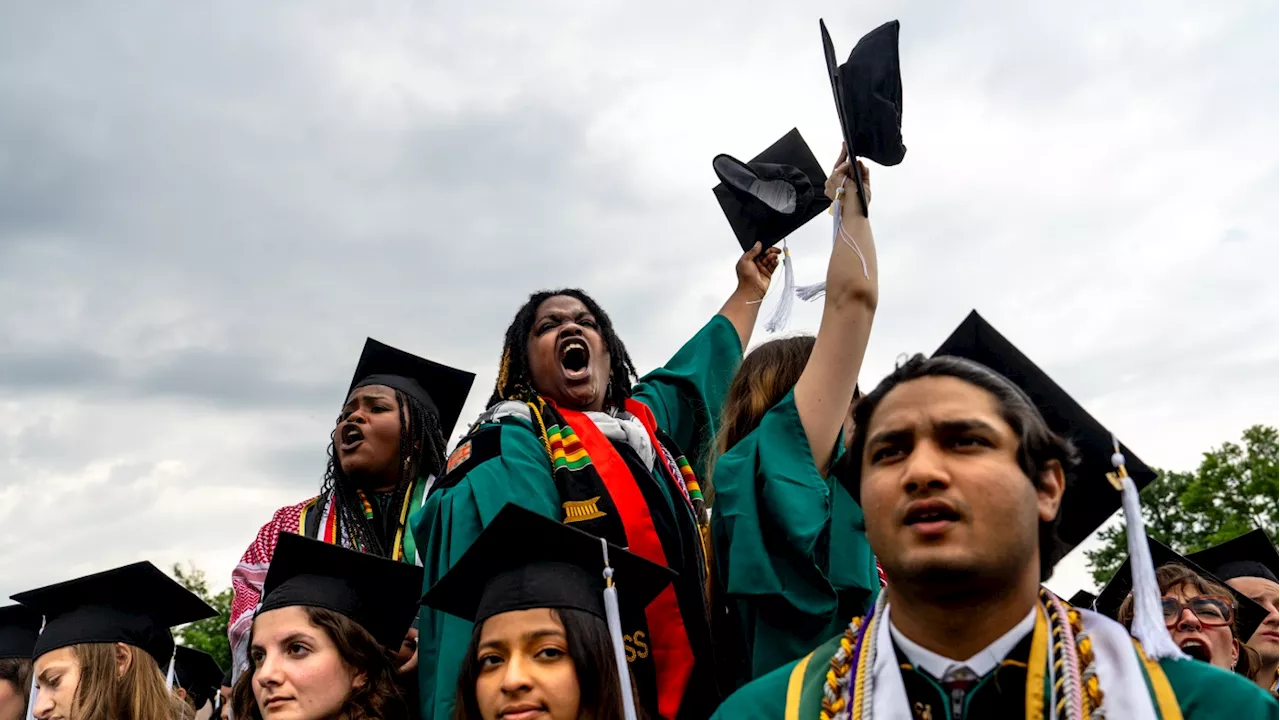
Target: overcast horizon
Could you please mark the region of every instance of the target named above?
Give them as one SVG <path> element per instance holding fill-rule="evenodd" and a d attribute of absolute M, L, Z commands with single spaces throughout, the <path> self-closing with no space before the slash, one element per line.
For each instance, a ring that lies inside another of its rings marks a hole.
<path fill-rule="evenodd" d="M 737 244 L 711 192 L 716 153 L 747 159 L 796 126 L 828 169 L 841 144 L 817 26 L 825 18 L 840 57 L 880 22 L 900 18 L 906 160 L 895 168 L 870 167 L 882 295 L 861 384 L 872 387 L 903 353 L 930 352 L 975 308 L 1149 465 L 1184 471 L 1253 424 L 1280 425 L 1280 41 L 1277 3 L 1086 2 L 1067 7 L 1005 1 L 988 3 L 551 3 L 423 4 L 408 2 L 53 3 L 0 0 L 0 509 L 0 596 L 135 561 L 195 563 L 219 587 L 272 511 L 316 494 L 324 469 L 328 434 L 366 336 L 478 373 L 459 430 L 479 414 L 493 384 L 504 328 L 530 291 L 568 285 L 591 292 L 611 315 L 641 373 L 660 365 L 717 310 L 733 288 Z M 790 237 L 799 284 L 823 277 L 831 227 L 820 217 Z M 1079 551 L 1063 562 L 1049 585 L 1064 595 L 1092 584 Z M 822 304 L 797 304 L 790 330 L 815 332 Z"/>

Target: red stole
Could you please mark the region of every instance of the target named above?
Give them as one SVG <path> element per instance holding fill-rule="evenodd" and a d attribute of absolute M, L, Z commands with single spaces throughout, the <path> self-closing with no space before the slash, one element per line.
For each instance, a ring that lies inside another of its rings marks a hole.
<path fill-rule="evenodd" d="M 648 505 L 629 467 L 608 438 L 603 435 L 585 413 L 557 408 L 568 424 L 576 432 L 618 511 L 626 535 L 629 551 L 665 567 L 669 566 Z M 659 712 L 666 719 L 673 720 L 677 715 L 693 670 L 694 657 L 673 585 L 668 585 L 644 610 L 650 631 L 659 697 Z M 655 469 L 662 474 L 665 463 L 655 432 L 656 423 L 652 412 L 642 403 L 628 399 L 626 403 L 627 410 L 637 417 L 646 428 L 655 452 Z"/>

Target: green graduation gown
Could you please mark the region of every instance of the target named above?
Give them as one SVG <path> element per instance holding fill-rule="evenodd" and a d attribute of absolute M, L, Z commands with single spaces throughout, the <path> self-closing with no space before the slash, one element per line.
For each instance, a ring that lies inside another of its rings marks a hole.
<path fill-rule="evenodd" d="M 1136 645 L 1132 648 L 1143 668 L 1145 687 L 1141 689 L 1161 720 L 1236 720 L 1274 719 L 1280 711 L 1275 699 L 1246 678 L 1195 660 L 1162 660 L 1156 663 L 1145 659 Z M 839 635 L 800 660 L 788 664 L 752 682 L 733 694 L 713 715 L 711 720 L 818 720 L 830 660 L 841 644 Z M 980 679 L 962 698 L 963 718 L 1023 718 L 1027 707 L 1026 682 L 1031 635 L 1022 640 L 992 672 Z M 937 720 L 952 720 L 952 699 L 934 678 L 915 667 L 894 647 L 908 701 L 894 717 Z M 1049 708 L 1049 687 L 1046 681 L 1040 701 Z M 1123 720 L 1114 713 L 1107 713 L 1107 717 Z M 1108 709 L 1104 696 L 1103 711 Z"/>
<path fill-rule="evenodd" d="M 862 529 L 863 513 L 843 485 L 818 471 L 791 391 L 765 414 L 757 428 L 716 460 L 712 481 L 716 493 L 712 511 L 712 523 L 718 578 L 726 595 L 739 652 L 734 653 L 736 686 L 746 683 L 806 654 L 845 627 L 848 618 L 866 611 L 879 588 L 875 559 Z"/>
<path fill-rule="evenodd" d="M 431 491 L 423 508 L 411 518 L 411 527 L 424 563 L 424 587 L 430 587 L 453 565 L 503 506 L 512 502 L 561 521 L 564 517 L 547 452 L 531 424 L 522 418 L 509 416 L 496 423 L 483 423 L 471 431 L 451 457 L 449 471 Z M 667 364 L 639 380 L 631 396 L 651 409 L 658 428 L 683 449 L 694 469 L 702 466 L 713 439 L 722 403 L 743 354 L 740 339 L 731 322 L 718 314 L 681 348 Z M 445 720 L 452 716 L 458 674 L 472 633 L 472 623 L 424 607 L 420 613 L 419 670 L 422 716 L 426 720 Z M 706 717 L 724 696 L 718 692 L 710 657 L 710 617 L 703 600 L 679 604 L 689 630 L 695 656 L 694 674 L 679 715 Z M 656 476 L 636 479 L 658 487 L 663 502 L 649 506 L 657 524 L 675 525 L 680 519 L 672 489 Z M 667 538 L 683 548 L 683 559 L 702 553 L 686 542 Z M 649 656 L 643 641 L 630 646 L 628 655 Z"/>

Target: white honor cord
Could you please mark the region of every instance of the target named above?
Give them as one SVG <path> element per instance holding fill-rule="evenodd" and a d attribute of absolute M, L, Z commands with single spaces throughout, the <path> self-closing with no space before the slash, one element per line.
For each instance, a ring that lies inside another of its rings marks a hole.
<path fill-rule="evenodd" d="M 607 623 L 613 645 L 615 662 L 618 672 L 623 704 L 624 720 L 637 720 L 637 714 L 634 702 L 634 695 L 623 643 L 617 592 L 612 580 L 613 570 L 609 565 L 607 540 L 600 538 L 605 565 L 603 573 L 606 583 L 604 598 Z"/>

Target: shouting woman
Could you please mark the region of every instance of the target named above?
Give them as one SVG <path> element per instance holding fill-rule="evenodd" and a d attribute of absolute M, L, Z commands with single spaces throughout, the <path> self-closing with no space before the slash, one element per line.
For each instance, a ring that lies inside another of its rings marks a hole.
<path fill-rule="evenodd" d="M 572 525 L 681 574 L 649 604 L 622 603 L 623 634 L 642 705 L 653 718 L 705 717 L 715 705 L 720 692 L 713 660 L 708 591 L 708 518 L 694 474 L 711 442 L 725 392 L 743 353 L 780 254 L 777 248 L 763 252 L 757 244 L 737 261 L 738 286 L 721 310 L 663 367 L 636 382 L 633 365 L 606 312 L 580 289 L 535 293 L 519 311 L 506 334 L 502 363 L 488 410 L 451 456 L 446 473 L 429 494 L 424 510 L 411 521 L 430 584 L 439 580 L 508 501 Z M 452 711 L 452 691 L 473 632 L 471 623 L 427 607 L 420 616 L 420 683 L 424 718 L 447 718 Z"/>
<path fill-rule="evenodd" d="M 368 339 L 330 440 L 329 460 L 320 494 L 302 503 L 282 508 L 263 526 L 231 575 L 234 594 L 229 630 L 235 678 L 248 662 L 248 633 L 279 533 L 291 533 L 398 561 L 418 563 L 417 550 L 412 535 L 405 531 L 409 510 L 420 507 L 428 487 L 443 469 L 447 437 L 452 433 L 475 376 L 432 362 Z"/>

